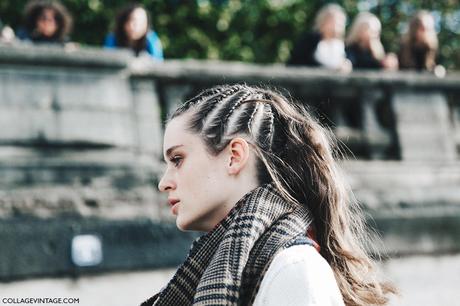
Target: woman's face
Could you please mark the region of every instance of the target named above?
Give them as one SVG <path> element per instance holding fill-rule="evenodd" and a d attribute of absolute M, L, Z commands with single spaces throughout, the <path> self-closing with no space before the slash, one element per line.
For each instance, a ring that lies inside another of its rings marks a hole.
<path fill-rule="evenodd" d="M 359 36 L 359 40 L 361 44 L 367 47 L 369 47 L 371 41 L 374 40 L 380 39 L 380 32 L 379 27 L 370 22 L 368 23 L 362 24 L 360 29 Z"/>
<path fill-rule="evenodd" d="M 37 20 L 36 30 L 41 34 L 46 37 L 52 37 L 56 32 L 58 28 L 58 26 L 56 20 L 55 11 L 52 9 L 44 9 L 40 15 Z"/>
<path fill-rule="evenodd" d="M 160 191 L 168 193 L 168 200 L 172 213 L 177 216 L 176 223 L 180 230 L 190 230 L 209 231 L 224 218 L 231 209 L 230 192 L 230 179 L 227 168 L 227 157 L 224 152 L 214 157 L 208 153 L 201 139 L 196 135 L 188 131 L 186 126 L 188 115 L 184 114 L 173 119 L 166 127 L 164 138 L 164 156 L 167 166 L 164 174 L 158 186 Z"/>
<path fill-rule="evenodd" d="M 148 19 L 146 11 L 142 8 L 135 8 L 131 13 L 124 27 L 127 37 L 131 40 L 137 40 L 141 38 L 146 34 L 148 25 Z"/>
<path fill-rule="evenodd" d="M 421 18 L 418 28 L 417 26 L 417 28 L 415 33 L 416 41 L 420 43 L 424 43 L 428 41 L 428 37 L 434 33 L 435 31 L 434 19 L 430 16 L 426 15 Z"/>
<path fill-rule="evenodd" d="M 323 23 L 320 28 L 320 32 L 322 33 L 324 39 L 341 38 L 343 35 L 345 31 L 346 19 L 342 15 L 335 13 L 331 13 L 325 19 Z"/>

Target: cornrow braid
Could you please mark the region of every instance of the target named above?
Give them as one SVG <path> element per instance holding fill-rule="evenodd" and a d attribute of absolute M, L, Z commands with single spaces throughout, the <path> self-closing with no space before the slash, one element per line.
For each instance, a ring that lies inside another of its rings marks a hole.
<path fill-rule="evenodd" d="M 268 148 L 271 153 L 272 149 L 273 140 L 274 130 L 274 115 L 271 104 L 264 104 L 268 106 L 269 118 L 269 132 L 267 137 L 268 141 Z"/>
<path fill-rule="evenodd" d="M 255 140 L 259 142 L 261 146 L 271 152 L 273 143 L 275 127 L 275 117 L 272 105 L 273 102 L 267 98 L 265 94 L 261 95 L 259 94 L 253 99 L 244 101 L 244 103 L 251 103 L 255 105 L 253 110 L 247 122 L 247 127 L 249 134 L 252 134 Z M 254 131 L 253 123 L 260 108 L 259 105 L 263 103 L 262 109 L 263 115 L 259 117 L 256 131 Z"/>
<path fill-rule="evenodd" d="M 208 99 L 208 102 L 203 104 L 199 109 L 200 115 L 201 118 L 206 119 L 212 110 L 214 110 L 216 105 L 220 102 L 224 100 L 228 97 L 238 92 L 238 91 L 242 89 L 236 86 L 234 87 L 226 88 L 222 91 L 218 93 L 211 97 L 210 102 Z"/>
<path fill-rule="evenodd" d="M 257 142 L 259 143 L 260 147 L 269 152 L 271 151 L 271 138 L 273 131 L 273 115 L 271 107 L 268 103 L 264 103 L 262 107 L 263 115 L 259 117 L 258 128 L 256 135 L 257 135 Z"/>
<path fill-rule="evenodd" d="M 258 110 L 258 105 L 260 105 L 256 103 L 254 106 L 254 108 L 253 112 L 252 112 L 247 124 L 248 131 L 249 133 L 251 132 L 251 128 L 252 122 L 254 118 L 254 117 Z"/>
<path fill-rule="evenodd" d="M 240 104 L 251 94 L 250 92 L 240 91 L 229 96 L 225 97 L 225 102 L 221 102 L 221 107 L 217 108 L 215 112 L 212 114 L 211 118 L 207 120 L 202 130 L 202 134 L 207 138 L 215 145 L 220 148 L 221 143 L 223 136 L 225 136 L 225 132 L 227 125 L 227 119 Z"/>
<path fill-rule="evenodd" d="M 241 103 L 241 104 L 238 108 L 229 119 L 227 123 L 227 127 L 226 128 L 225 133 L 227 137 L 231 137 L 233 135 L 241 134 L 245 134 L 250 135 L 247 125 L 249 118 L 254 109 L 254 105 L 249 104 L 245 103 Z"/>
<path fill-rule="evenodd" d="M 236 108 L 238 108 L 244 101 L 246 99 L 253 93 L 249 91 L 243 94 L 242 94 L 240 98 L 235 100 L 232 106 L 226 115 L 223 121 L 225 123 L 226 123 Z"/>
<path fill-rule="evenodd" d="M 191 127 L 197 132 L 201 132 L 204 128 L 206 122 L 211 112 L 215 110 L 218 105 L 228 97 L 239 91 L 242 88 L 235 86 L 236 87 L 222 86 L 218 92 L 207 97 L 204 97 L 196 102 L 197 108 L 196 114 L 197 114 L 191 122 Z M 175 117 L 179 114 L 174 114 L 173 117 Z M 206 104 L 201 102 L 206 101 Z"/>
<path fill-rule="evenodd" d="M 172 119 L 182 114 L 187 111 L 193 106 L 203 103 L 200 103 L 206 100 L 206 101 L 214 97 L 216 97 L 217 98 L 219 94 L 222 94 L 225 90 L 229 90 L 229 86 L 217 86 L 212 88 L 203 90 L 197 95 L 188 100 L 178 107 L 172 115 L 170 119 Z M 210 105 L 209 110 L 210 111 L 213 109 Z M 209 113 L 206 113 L 206 117 L 207 115 Z"/>
<path fill-rule="evenodd" d="M 202 91 L 197 95 L 183 103 L 183 104 L 176 109 L 171 119 L 178 116 L 186 111 L 191 107 L 203 100 L 219 93 L 224 90 L 224 87 L 215 87 L 213 88 L 207 89 Z"/>

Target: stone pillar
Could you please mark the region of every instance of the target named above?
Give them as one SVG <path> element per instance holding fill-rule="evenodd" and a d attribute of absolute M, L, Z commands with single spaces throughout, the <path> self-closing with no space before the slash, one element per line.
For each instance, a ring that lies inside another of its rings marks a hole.
<path fill-rule="evenodd" d="M 382 128 L 377 119 L 377 104 L 384 94 L 379 90 L 374 90 L 372 91 L 363 91 L 361 98 L 361 104 L 363 113 L 363 130 L 364 136 L 369 147 L 369 151 L 371 159 L 381 159 L 385 158 L 385 151 L 391 144 L 391 138 L 390 133 Z"/>
<path fill-rule="evenodd" d="M 160 103 L 158 95 L 157 87 L 154 81 L 149 79 L 133 79 L 131 82 L 132 97 L 134 105 L 133 106 L 133 120 L 136 127 L 135 136 L 137 149 L 139 153 L 144 153 L 151 154 L 158 159 L 162 157 L 162 136 L 163 134 L 161 122 L 161 112 Z"/>
<path fill-rule="evenodd" d="M 451 161 L 456 160 L 457 156 L 447 101 L 445 95 L 440 92 L 434 91 L 429 91 L 425 92 L 412 89 L 411 91 L 405 90 L 399 90 L 394 93 L 392 98 L 396 119 L 397 131 L 401 152 L 402 159 L 409 161 Z"/>

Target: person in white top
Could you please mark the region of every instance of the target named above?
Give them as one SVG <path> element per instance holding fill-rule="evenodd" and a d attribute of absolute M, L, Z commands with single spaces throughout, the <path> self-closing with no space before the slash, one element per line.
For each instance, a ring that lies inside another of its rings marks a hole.
<path fill-rule="evenodd" d="M 223 85 L 206 90 L 182 105 L 174 112 L 166 126 L 163 145 L 166 169 L 159 183 L 159 191 L 167 193 L 172 214 L 177 215 L 176 224 L 179 229 L 206 232 L 193 243 L 187 257 L 168 284 L 159 292 L 147 300 L 142 305 L 320 305 L 383 305 L 387 303 L 387 294 L 393 288 L 381 282 L 374 275 L 372 261 L 362 247 L 362 218 L 356 209 L 357 204 L 347 198 L 349 191 L 339 173 L 327 131 L 303 108 L 274 91 L 243 85 Z"/>
<path fill-rule="evenodd" d="M 351 62 L 346 58 L 345 47 L 343 37 L 345 30 L 347 17 L 343 8 L 336 4 L 327 4 L 320 9 L 316 15 L 314 24 L 313 31 L 309 31 L 303 34 L 295 45 L 287 64 L 294 66 L 304 66 L 323 67 L 329 69 L 345 72 L 350 72 L 352 69 Z"/>

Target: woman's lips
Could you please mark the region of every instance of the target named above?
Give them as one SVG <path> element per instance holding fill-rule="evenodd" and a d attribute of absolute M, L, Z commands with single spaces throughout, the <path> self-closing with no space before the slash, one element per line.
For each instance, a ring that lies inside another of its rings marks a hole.
<path fill-rule="evenodd" d="M 178 202 L 180 201 L 180 200 L 173 198 L 168 198 L 168 203 L 172 206 Z"/>
<path fill-rule="evenodd" d="M 168 199 L 168 202 L 171 206 L 171 211 L 173 215 L 177 215 L 178 211 L 178 208 L 180 200 L 176 199 Z"/>

